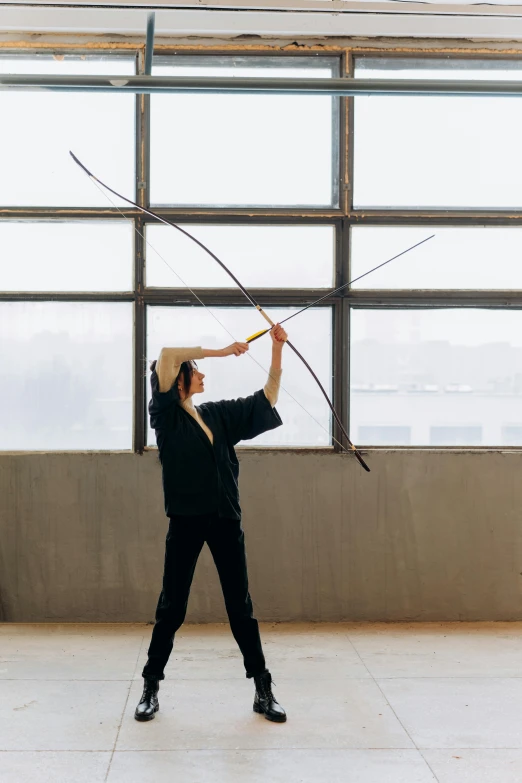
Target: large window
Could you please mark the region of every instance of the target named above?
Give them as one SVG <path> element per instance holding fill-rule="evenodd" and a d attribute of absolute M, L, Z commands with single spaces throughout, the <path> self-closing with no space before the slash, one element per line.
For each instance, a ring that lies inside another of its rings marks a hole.
<path fill-rule="evenodd" d="M 383 261 L 428 238 L 434 236 L 408 253 L 357 282 L 352 286 L 356 290 L 455 290 L 464 291 L 513 290 L 522 289 L 522 226 L 505 227 L 480 225 L 466 226 L 453 226 L 435 221 L 427 225 L 417 226 L 354 226 L 351 231 L 351 277 L 357 278 Z"/>
<path fill-rule="evenodd" d="M 287 349 L 284 359 L 283 387 L 277 407 L 285 425 L 255 439 L 256 445 L 291 446 L 297 447 L 308 446 L 326 447 L 330 445 L 330 411 L 318 388 L 311 379 L 305 366 Z M 201 342 L 208 348 L 219 348 L 235 339 L 243 341 L 256 322 L 253 308 L 211 308 L 215 319 L 200 307 L 150 307 L 147 316 L 148 329 L 147 340 L 148 355 L 157 356 L 161 347 L 170 344 L 175 334 L 177 344 L 193 344 L 195 334 L 201 335 Z M 200 369 L 207 375 L 206 390 L 197 401 L 237 398 L 263 387 L 267 379 L 267 370 L 270 365 L 271 340 L 266 337 L 252 343 L 248 356 L 240 358 L 208 359 L 199 363 Z M 323 386 L 331 395 L 332 357 L 329 347 L 332 341 L 332 316 L 330 308 L 311 308 L 300 316 L 298 341 L 302 352 L 312 365 Z M 274 319 L 279 320 L 291 315 L 294 310 L 276 307 L 269 310 Z M 155 444 L 154 432 L 149 432 L 149 445 Z"/>
<path fill-rule="evenodd" d="M 84 175 L 71 170 L 70 148 L 89 164 L 95 162 L 120 191 L 134 192 L 135 101 L 132 95 L 79 92 L 55 93 L 43 90 L 38 92 L 8 91 L 0 96 L 0 148 L 2 152 L 2 175 L 0 179 L 0 206 L 44 207 L 107 206 L 107 199 Z M 133 56 L 109 57 L 41 55 L 37 57 L 12 56 L 0 58 L 0 73 L 30 73 L 64 75 L 93 75 L 106 73 L 109 68 L 114 75 L 128 75 L 134 73 L 135 63 Z"/>
<path fill-rule="evenodd" d="M 3 260 L 1 266 L 0 286 L 3 292 L 31 291 L 35 292 L 98 291 L 131 291 L 133 287 L 133 222 L 119 219 L 95 220 L 52 220 L 8 219 L 0 221 L 0 244 Z"/>
<path fill-rule="evenodd" d="M 453 308 L 449 309 L 397 310 L 384 309 L 353 310 L 351 327 L 352 431 L 359 442 L 390 446 L 390 428 L 408 430 L 408 445 L 425 446 L 472 446 L 511 445 L 521 434 L 512 425 L 522 421 L 522 313 L 494 310 Z"/>
<path fill-rule="evenodd" d="M 335 230 L 333 225 L 198 225 L 184 224 L 183 228 L 218 255 L 245 286 L 254 288 L 327 289 L 333 287 L 335 275 Z M 161 224 L 147 226 L 146 263 L 146 286 L 172 288 L 179 287 L 180 281 L 175 274 L 177 270 L 188 286 L 195 287 L 230 288 L 232 279 L 204 250 L 185 235 Z"/>
<path fill-rule="evenodd" d="M 99 177 L 125 196 L 155 209 L 209 247 L 258 298 L 274 320 L 283 319 L 336 285 L 342 273 L 340 99 L 329 97 L 169 95 L 149 96 L 10 91 L 0 94 L 0 114 L 10 119 L 0 127 L 1 148 L 5 150 L 0 187 L 0 355 L 3 392 L 0 419 L 0 450 L 90 449 L 142 449 L 156 442 L 148 428 L 149 366 L 163 345 L 224 346 L 260 330 L 265 324 L 222 268 L 186 235 L 160 223 L 95 185 L 70 159 L 69 148 Z M 299 360 L 287 349 L 279 408 L 286 426 L 257 439 L 253 446 L 333 447 L 329 406 Z M 341 56 L 165 56 L 154 58 L 154 74 L 330 78 L 341 73 Z M 139 72 L 139 55 L 75 53 L 0 56 L 0 72 L 25 73 L 126 75 Z M 210 398 L 242 397 L 264 386 L 270 364 L 270 337 L 253 342 L 248 357 L 203 362 Z M 339 299 L 305 312 L 291 334 L 331 397 L 334 392 L 334 329 L 339 317 Z"/>
<path fill-rule="evenodd" d="M 343 290 L 287 323 L 291 339 L 312 366 L 358 447 L 522 447 L 522 166 L 518 152 L 522 98 L 360 97 L 356 99 L 306 95 L 152 95 L 5 91 L 0 93 L 2 172 L 0 180 L 0 450 L 144 449 L 155 444 L 148 427 L 149 365 L 165 344 L 222 347 L 262 329 L 265 323 L 223 269 L 193 240 L 99 188 L 70 159 L 69 148 L 108 185 L 189 232 L 222 260 L 275 320 L 283 319 L 341 285 Z M 153 61 L 153 74 L 322 78 L 513 80 L 522 78 L 522 60 L 417 56 L 304 52 L 297 54 L 164 53 Z M 279 409 L 285 425 L 243 446 L 339 449 L 342 438 L 320 391 L 296 355 L 286 349 Z M 0 55 L 0 72 L 128 76 L 143 68 L 142 53 L 116 50 L 103 56 L 84 51 Z M 207 379 L 205 399 L 243 396 L 263 387 L 270 362 L 270 338 L 253 341 L 247 357 L 201 362 Z"/>
<path fill-rule="evenodd" d="M 357 97 L 355 104 L 355 159 L 354 207 L 401 208 L 522 209 L 522 194 L 519 183 L 522 177 L 522 160 L 516 153 L 520 143 L 519 129 L 522 121 L 522 101 L 508 97 Z M 522 80 L 522 61 L 496 61 L 384 58 L 358 58 L 355 75 L 367 78 L 387 78 L 455 80 Z"/>
<path fill-rule="evenodd" d="M 350 277 L 364 276 L 353 285 L 350 325 L 351 430 L 353 439 L 363 445 L 400 445 L 448 447 L 522 446 L 522 248 L 519 138 L 518 127 L 522 118 L 522 101 L 501 97 L 361 97 L 354 100 L 353 141 L 353 200 L 350 233 Z M 354 76 L 379 79 L 522 80 L 522 61 L 385 57 L 356 58 Z M 370 275 L 364 272 L 432 235 L 430 239 Z"/>
<path fill-rule="evenodd" d="M 338 139 L 337 100 L 327 96 L 249 95 L 153 95 L 151 105 L 151 203 L 167 206 L 338 206 Z M 326 78 L 338 75 L 338 60 L 334 58 L 208 57 L 156 58 L 153 73 L 159 75 L 245 77 L 249 76 Z"/>
<path fill-rule="evenodd" d="M 128 449 L 132 447 L 132 307 L 130 303 L 76 302 L 0 302 L 0 382 L 1 386 L 0 425 L 2 450 L 45 450 Z"/>

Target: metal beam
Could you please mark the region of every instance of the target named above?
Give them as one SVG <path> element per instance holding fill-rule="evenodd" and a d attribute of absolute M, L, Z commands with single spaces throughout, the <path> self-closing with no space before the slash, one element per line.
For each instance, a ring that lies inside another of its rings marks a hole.
<path fill-rule="evenodd" d="M 21 91 L 42 90 L 65 92 L 81 92 L 146 93 L 257 94 L 293 94 L 347 96 L 429 96 L 514 97 L 522 95 L 522 82 L 508 81 L 433 80 L 326 78 L 263 78 L 154 76 L 146 75 L 128 76 L 98 76 L 25 74 L 21 75 L 1 74 L 0 79 L 0 90 L 17 90 Z"/>
<path fill-rule="evenodd" d="M 152 64 L 154 45 L 155 19 L 155 13 L 148 14 L 147 24 L 144 71 L 146 75 L 150 75 L 152 70 Z"/>

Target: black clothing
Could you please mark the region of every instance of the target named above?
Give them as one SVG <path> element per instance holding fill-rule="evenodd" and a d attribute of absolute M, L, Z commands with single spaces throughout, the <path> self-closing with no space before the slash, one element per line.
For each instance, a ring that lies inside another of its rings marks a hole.
<path fill-rule="evenodd" d="M 256 713 L 263 714 L 267 720 L 278 722 L 286 722 L 286 711 L 279 705 L 272 692 L 272 680 L 270 672 L 268 671 L 255 677 L 256 690 L 253 708 Z"/>
<path fill-rule="evenodd" d="M 171 518 L 167 535 L 163 587 L 156 610 L 156 620 L 148 653 L 148 660 L 143 671 L 143 677 L 164 679 L 164 669 L 173 647 L 174 634 L 181 626 L 185 617 L 191 584 L 197 560 L 205 541 L 211 550 L 219 575 L 232 632 L 242 652 L 247 676 L 256 676 L 266 671 L 257 620 L 253 616 L 252 602 L 249 593 L 243 530 L 240 521 L 222 518 L 215 514 L 209 515 Z"/>
<path fill-rule="evenodd" d="M 262 390 L 244 399 L 205 403 L 198 407 L 199 414 L 213 436 L 213 444 L 199 424 L 180 404 L 177 382 L 168 392 L 160 393 L 158 376 L 154 370 L 151 377 L 152 397 L 149 407 L 151 426 L 155 429 L 162 469 L 166 512 L 170 520 L 166 543 L 163 586 L 156 609 L 156 619 L 143 676 L 164 679 L 164 669 L 173 647 L 174 635 L 184 621 L 194 570 L 203 545 L 207 541 L 218 571 L 232 632 L 242 652 L 247 676 L 256 676 L 266 671 L 257 621 L 254 617 L 249 591 L 238 487 L 239 466 L 234 447 L 239 441 L 252 438 L 283 423 Z"/>
<path fill-rule="evenodd" d="M 158 690 L 159 692 L 159 680 L 152 678 L 146 678 L 144 682 L 144 688 L 142 696 L 138 705 L 135 711 L 135 719 L 139 721 L 148 721 L 154 719 L 156 713 L 159 709 Z"/>
<path fill-rule="evenodd" d="M 205 403 L 196 409 L 213 434 L 213 445 L 195 419 L 181 407 L 178 389 L 176 382 L 168 392 L 160 392 L 157 374 L 153 371 L 151 377 L 152 397 L 149 408 L 151 426 L 155 429 L 162 469 L 165 500 L 165 509 L 167 516 L 196 516 L 216 513 L 221 517 L 237 520 L 241 517 L 238 487 L 239 466 L 234 447 L 239 441 L 251 439 L 282 424 L 280 417 L 261 390 L 245 398 Z"/>

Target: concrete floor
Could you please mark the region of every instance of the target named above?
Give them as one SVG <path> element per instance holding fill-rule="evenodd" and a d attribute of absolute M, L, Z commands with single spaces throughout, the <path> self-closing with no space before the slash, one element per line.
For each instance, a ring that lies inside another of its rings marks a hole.
<path fill-rule="evenodd" d="M 152 626 L 140 625 L 0 624 L 0 780 L 4 783 L 104 783 L 267 783 L 311 783 L 319 780 L 334 783 L 520 783 L 522 779 L 522 623 L 483 623 L 479 624 L 313 624 L 266 624 L 262 626 L 265 652 L 276 683 L 275 692 L 290 716 L 286 725 L 272 724 L 252 712 L 253 684 L 242 676 L 242 663 L 227 625 L 187 626 L 182 629 L 160 693 L 160 711 L 153 722 L 142 724 L 132 719 L 142 688 L 141 671 Z"/>

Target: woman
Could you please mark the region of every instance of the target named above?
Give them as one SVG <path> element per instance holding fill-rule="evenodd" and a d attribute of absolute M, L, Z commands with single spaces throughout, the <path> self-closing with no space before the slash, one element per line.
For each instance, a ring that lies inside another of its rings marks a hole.
<path fill-rule="evenodd" d="M 138 721 L 152 720 L 159 708 L 158 691 L 173 645 L 174 635 L 184 621 L 191 583 L 198 557 L 205 542 L 209 547 L 218 571 L 232 632 L 243 655 L 246 676 L 255 680 L 254 710 L 274 722 L 285 722 L 286 713 L 273 697 L 270 672 L 266 668 L 258 627 L 249 593 L 244 540 L 238 490 L 239 467 L 234 447 L 239 441 L 252 438 L 283 424 L 275 408 L 281 376 L 282 349 L 288 335 L 279 324 L 270 331 L 272 342 L 272 363 L 266 386 L 249 397 L 194 406 L 193 396 L 204 391 L 204 374 L 198 370 L 195 360 L 210 357 L 240 356 L 249 350 L 248 343 L 235 343 L 221 350 L 164 348 L 152 366 L 152 399 L 149 406 L 151 425 L 155 430 L 161 464 L 166 513 L 170 521 L 167 535 L 163 584 L 156 611 L 156 620 L 144 670 L 144 692 L 134 714 Z"/>

